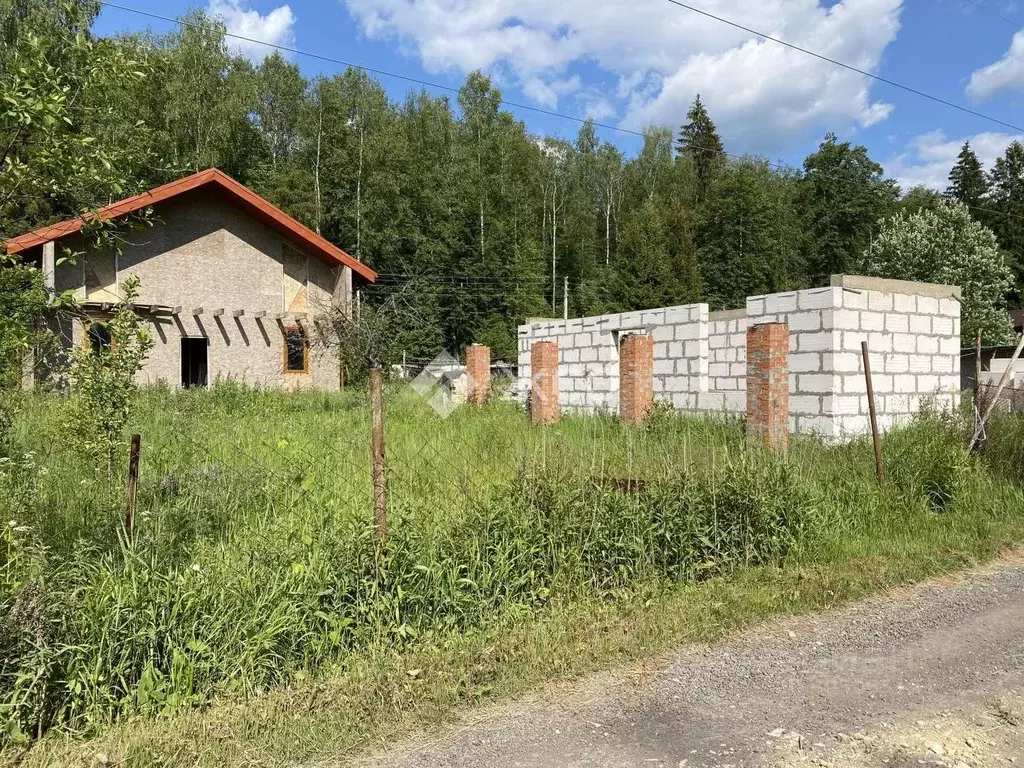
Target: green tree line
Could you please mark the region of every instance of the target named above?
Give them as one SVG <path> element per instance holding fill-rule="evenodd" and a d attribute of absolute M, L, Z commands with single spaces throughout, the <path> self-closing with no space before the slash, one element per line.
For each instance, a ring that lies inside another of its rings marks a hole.
<path fill-rule="evenodd" d="M 431 356 L 443 346 L 454 352 L 473 341 L 491 345 L 497 357 L 515 359 L 515 327 L 527 317 L 561 315 L 566 278 L 570 314 L 579 315 L 705 301 L 715 309 L 742 306 L 747 295 L 822 285 L 831 273 L 869 271 L 875 239 L 891 218 L 940 209 L 943 196 L 920 188 L 904 194 L 865 149 L 828 134 L 800 169 L 781 169 L 760 156 L 730 156 L 699 96 L 677 128 L 650 127 L 633 157 L 598 136 L 593 123 L 583 123 L 573 141 L 535 134 L 501 105 L 501 92 L 480 72 L 470 74 L 454 99 L 419 90 L 393 102 L 379 83 L 359 69 L 307 79 L 295 64 L 275 52 L 258 64 L 232 52 L 222 23 L 195 9 L 169 34 L 145 33 L 98 40 L 88 31 L 98 8 L 92 0 L 0 0 L 0 87 L 19 104 L 44 103 L 38 114 L 23 115 L 10 106 L 0 128 L 0 237 L 10 236 L 203 168 L 219 167 L 381 273 L 381 281 L 363 291 L 363 300 L 374 304 L 399 291 L 416 321 L 408 323 L 398 344 L 412 356 Z M 993 230 L 1019 287 L 1024 281 L 1024 149 L 1015 141 L 987 174 L 967 145 L 951 175 L 946 197 L 964 202 L 977 222 Z"/>

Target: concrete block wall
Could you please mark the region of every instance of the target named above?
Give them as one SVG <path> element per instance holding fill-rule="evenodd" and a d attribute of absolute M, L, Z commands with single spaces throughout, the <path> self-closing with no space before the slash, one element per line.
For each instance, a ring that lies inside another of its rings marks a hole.
<path fill-rule="evenodd" d="M 747 314 L 745 309 L 709 313 L 709 388 L 714 391 L 745 391 L 746 382 L 746 333 L 748 326 Z"/>
<path fill-rule="evenodd" d="M 654 398 L 686 411 L 744 413 L 746 408 L 746 331 L 751 325 L 784 321 L 789 326 L 789 426 L 792 433 L 815 434 L 829 440 L 843 440 L 869 432 L 868 408 L 860 345 L 865 339 L 869 343 L 880 426 L 884 429 L 909 418 L 927 402 L 944 409 L 956 405 L 960 385 L 960 290 L 956 287 L 852 276 L 834 276 L 829 287 L 749 297 L 745 310 L 709 313 L 707 305 L 693 305 L 572 320 L 541 320 L 519 327 L 520 391 L 529 391 L 531 343 L 542 339 L 560 342 L 560 399 L 563 407 L 588 412 L 618 409 L 618 339 L 630 331 L 650 334 L 654 341 Z"/>
<path fill-rule="evenodd" d="M 617 412 L 619 404 L 619 347 L 621 340 L 631 333 L 640 333 L 652 336 L 654 354 L 653 381 L 655 397 L 675 404 L 681 408 L 689 406 L 680 396 L 708 390 L 708 305 L 686 305 L 674 307 L 567 320 L 538 319 L 519 327 L 519 391 L 528 392 L 531 375 L 530 347 L 536 341 L 557 341 L 559 345 L 560 404 L 567 409 L 591 413 L 599 410 Z"/>
<path fill-rule="evenodd" d="M 956 406 L 960 384 L 960 291 L 956 287 L 854 276 L 833 276 L 831 287 L 747 298 L 747 311 L 749 323 L 786 322 L 790 328 L 790 428 L 793 433 L 815 434 L 828 439 L 845 440 L 870 431 L 866 385 L 861 354 L 861 341 L 869 342 L 879 424 L 883 430 L 910 418 L 926 401 L 941 409 Z"/>

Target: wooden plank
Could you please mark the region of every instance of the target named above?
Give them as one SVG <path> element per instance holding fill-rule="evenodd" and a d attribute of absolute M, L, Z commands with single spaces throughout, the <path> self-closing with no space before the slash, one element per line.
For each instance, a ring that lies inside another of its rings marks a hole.
<path fill-rule="evenodd" d="M 307 317 L 307 313 L 303 312 L 297 312 L 292 315 L 296 321 L 305 321 Z"/>
<path fill-rule="evenodd" d="M 275 319 L 279 320 L 283 320 L 287 318 L 290 314 L 286 312 L 279 312 L 275 314 Z"/>
<path fill-rule="evenodd" d="M 261 310 L 253 313 L 253 317 L 257 319 L 260 319 L 266 316 L 266 312 Z"/>
<path fill-rule="evenodd" d="M 175 316 L 179 315 L 182 313 L 183 307 L 181 306 L 176 306 L 172 308 L 171 309 L 171 314 Z"/>
<path fill-rule="evenodd" d="M 238 318 L 243 317 L 245 313 L 245 309 L 241 309 L 237 310 L 233 310 L 231 314 L 233 318 Z"/>
<path fill-rule="evenodd" d="M 198 316 L 203 315 L 204 311 L 202 307 L 197 307 L 199 308 L 194 308 L 191 312 L 193 316 Z"/>
<path fill-rule="evenodd" d="M 219 317 L 223 315 L 225 311 L 223 308 L 217 308 L 219 309 L 215 309 L 210 313 L 215 317 Z"/>

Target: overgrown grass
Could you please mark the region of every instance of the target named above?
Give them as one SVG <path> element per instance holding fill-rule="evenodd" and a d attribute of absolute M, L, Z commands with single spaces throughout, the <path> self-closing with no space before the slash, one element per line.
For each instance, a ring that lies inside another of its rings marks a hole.
<path fill-rule="evenodd" d="M 363 395 L 282 394 L 222 386 L 180 394 L 151 390 L 142 401 L 143 474 L 136 534 L 124 536 L 121 478 L 88 466 L 62 448 L 55 403 L 38 397 L 21 401 L 0 478 L 2 534 L 0 548 L 0 724 L 6 724 L 6 756 L 41 764 L 82 760 L 100 743 L 138 764 L 278 764 L 351 748 L 407 724 L 444 717 L 452 708 L 661 648 L 685 638 L 705 638 L 772 612 L 808 609 L 981 559 L 1024 539 L 1024 500 L 1012 433 L 1021 429 L 1012 418 L 997 423 L 982 457 L 963 453 L 964 427 L 958 417 L 929 415 L 885 440 L 888 484 L 878 489 L 868 443 L 829 447 L 797 439 L 787 460 L 745 442 L 738 422 L 661 414 L 644 430 L 625 428 L 609 417 L 567 419 L 556 428 L 536 429 L 508 403 L 458 411 L 445 421 L 404 389 L 390 393 L 387 424 L 391 534 L 384 549 L 374 542 L 368 463 L 369 418 Z M 226 744 L 218 729 L 225 728 L 250 746 Z M 25 754 L 26 744 L 47 732 L 48 736 Z"/>

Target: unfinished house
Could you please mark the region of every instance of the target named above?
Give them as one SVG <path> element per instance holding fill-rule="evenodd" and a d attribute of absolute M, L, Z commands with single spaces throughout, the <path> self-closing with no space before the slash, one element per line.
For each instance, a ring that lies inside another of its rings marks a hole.
<path fill-rule="evenodd" d="M 354 289 L 376 278 L 372 270 L 219 170 L 210 169 L 106 207 L 98 213 L 103 219 L 121 219 L 152 209 L 152 226 L 125 234 L 118 249 L 98 248 L 83 236 L 83 219 L 68 220 L 7 241 L 7 250 L 41 266 L 47 283 L 58 292 L 73 290 L 84 316 L 60 329 L 65 345 L 109 345 L 105 324 L 127 278 L 135 274 L 140 280 L 136 311 L 147 319 L 155 345 L 139 378 L 141 383 L 165 382 L 173 387 L 203 386 L 218 380 L 232 380 L 265 387 L 336 389 L 342 384 L 338 355 L 310 347 L 313 325 L 318 314 L 351 307 Z M 82 255 L 66 262 L 56 258 L 68 248 Z"/>
<path fill-rule="evenodd" d="M 711 313 L 706 303 L 573 319 L 537 319 L 519 327 L 519 394 L 524 398 L 532 383 L 532 346 L 537 342 L 556 342 L 558 399 L 561 408 L 584 413 L 618 410 L 621 341 L 631 334 L 650 335 L 653 344 L 652 383 L 654 398 L 682 411 L 743 414 L 747 409 L 747 329 L 766 323 L 787 323 L 790 433 L 812 435 L 839 442 L 869 433 L 869 407 L 861 344 L 867 342 L 879 424 L 883 431 L 912 417 L 925 406 L 949 410 L 959 404 L 961 360 L 961 287 L 848 275 L 834 275 L 827 287 L 748 297 L 744 308 Z"/>

